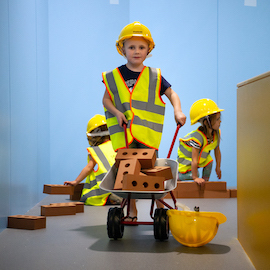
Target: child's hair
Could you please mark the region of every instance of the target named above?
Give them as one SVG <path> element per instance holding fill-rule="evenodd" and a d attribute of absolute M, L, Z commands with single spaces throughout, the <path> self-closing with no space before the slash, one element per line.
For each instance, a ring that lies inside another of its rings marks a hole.
<path fill-rule="evenodd" d="M 91 147 L 92 146 L 96 146 L 105 142 L 110 139 L 109 133 L 106 122 L 106 119 L 104 115 L 100 115 L 98 114 L 94 116 L 88 121 L 86 132 L 87 138 L 87 139 Z"/>
<path fill-rule="evenodd" d="M 92 136 L 88 136 L 87 138 L 90 145 L 93 146 L 97 146 L 109 140 L 110 140 L 110 136 L 108 135 L 102 135 L 102 133 L 104 134 L 104 131 L 108 131 L 107 125 L 103 125 L 96 128 L 91 132 Z M 98 136 L 99 132 L 101 135 L 102 136 Z M 97 134 L 95 137 L 95 133 Z"/>
<path fill-rule="evenodd" d="M 206 136 L 208 135 L 208 131 L 212 126 L 214 124 L 213 121 L 216 117 L 216 114 L 218 113 L 213 113 L 215 114 L 211 114 L 200 119 L 199 122 L 201 123 L 201 127 L 200 125 L 199 130 L 205 134 Z M 211 135 L 210 133 L 210 138 L 207 138 L 212 141 L 214 133 L 216 133 L 216 135 L 218 135 L 218 131 L 214 130 L 213 129 Z"/>

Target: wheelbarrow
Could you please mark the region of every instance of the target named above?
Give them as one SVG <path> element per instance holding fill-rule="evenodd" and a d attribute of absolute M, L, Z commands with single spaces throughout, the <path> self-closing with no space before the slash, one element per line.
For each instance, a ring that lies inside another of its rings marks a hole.
<path fill-rule="evenodd" d="M 188 207 L 182 211 L 178 211 L 178 206 L 182 207 L 176 200 L 172 191 L 176 188 L 178 176 L 178 162 L 169 159 L 181 124 L 178 124 L 167 158 L 167 159 L 156 158 L 155 166 L 170 166 L 172 172 L 173 178 L 164 182 L 165 186 L 164 191 L 138 191 L 114 190 L 114 185 L 117 169 L 114 164 L 100 183 L 100 188 L 101 188 L 108 192 L 113 193 L 123 198 L 121 207 L 114 207 L 109 209 L 107 219 L 107 231 L 108 237 L 116 240 L 123 237 L 124 225 L 152 225 L 154 230 L 154 236 L 156 240 L 164 241 L 168 239 L 170 229 L 174 238 L 183 245 L 190 247 L 198 247 L 206 244 L 214 238 L 218 230 L 219 224 L 226 222 L 226 216 L 221 213 L 215 212 L 200 212 L 198 207 L 194 207 L 194 211 L 190 211 Z M 129 216 L 130 199 L 151 199 L 150 217 L 153 221 L 147 222 L 140 221 L 133 222 L 123 220 Z M 173 200 L 174 206 L 173 208 L 162 199 L 169 192 Z M 154 203 L 156 199 L 169 209 L 161 208 L 156 208 L 153 216 Z M 124 207 L 127 206 L 127 216 L 124 215 Z M 126 145 L 128 149 L 127 138 L 126 138 Z"/>
<path fill-rule="evenodd" d="M 178 176 L 178 162 L 169 158 L 171 154 L 179 129 L 182 125 L 178 124 L 176 129 L 170 149 L 168 154 L 167 159 L 157 158 L 154 166 L 170 166 L 173 178 L 164 182 L 164 190 L 160 191 L 136 191 L 118 190 L 114 190 L 114 185 L 116 177 L 117 171 L 115 164 L 112 166 L 103 179 L 100 184 L 100 188 L 108 192 L 116 194 L 118 196 L 124 198 L 120 207 L 113 207 L 109 209 L 107 219 L 107 229 L 108 237 L 116 240 L 123 237 L 124 225 L 152 225 L 154 229 L 154 238 L 162 241 L 168 239 L 169 235 L 169 218 L 167 215 L 167 209 L 161 208 L 156 208 L 154 213 L 154 206 L 155 200 L 157 200 L 170 209 L 177 209 L 176 200 L 172 191 L 176 188 Z M 130 199 L 150 199 L 151 201 L 150 216 L 153 221 L 125 221 L 125 218 L 129 216 L 130 206 Z M 171 196 L 175 207 L 173 207 L 166 203 L 162 198 L 166 196 L 169 192 Z M 126 144 L 126 148 L 128 148 L 126 126 L 124 125 Z M 124 209 L 127 205 L 127 216 L 124 215 Z"/>

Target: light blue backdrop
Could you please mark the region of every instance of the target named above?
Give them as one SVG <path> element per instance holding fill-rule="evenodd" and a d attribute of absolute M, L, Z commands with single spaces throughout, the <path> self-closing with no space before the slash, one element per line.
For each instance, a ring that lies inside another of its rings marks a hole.
<path fill-rule="evenodd" d="M 87 144 L 85 132 L 87 122 L 95 113 L 103 114 L 102 100 L 104 86 L 101 81 L 101 73 L 125 63 L 124 58 L 119 55 L 115 48 L 115 42 L 122 28 L 127 24 L 137 20 L 149 27 L 156 44 L 152 57 L 146 60 L 145 65 L 161 68 L 162 74 L 171 84 L 180 97 L 183 110 L 187 117 L 187 124 L 179 130 L 179 137 L 194 129 L 189 124 L 189 108 L 195 100 L 206 97 L 213 99 L 223 109 L 221 126 L 222 178 L 231 187 L 236 187 L 236 84 L 267 71 L 270 67 L 269 43 L 270 23 L 270 2 L 266 0 L 257 1 L 257 6 L 246 6 L 244 0 L 121 0 L 117 1 L 103 0 L 1 0 L 0 5 L 0 136 L 0 231 L 5 228 L 8 215 L 23 214 L 31 208 L 46 195 L 42 193 L 44 184 L 60 184 L 67 180 L 74 180 L 86 163 L 86 150 Z M 167 104 L 163 137 L 158 155 L 165 158 L 169 150 L 176 127 L 173 117 L 173 110 L 168 100 L 164 97 Z M 177 154 L 177 142 L 170 158 L 175 159 Z M 214 170 L 210 180 L 217 180 Z"/>

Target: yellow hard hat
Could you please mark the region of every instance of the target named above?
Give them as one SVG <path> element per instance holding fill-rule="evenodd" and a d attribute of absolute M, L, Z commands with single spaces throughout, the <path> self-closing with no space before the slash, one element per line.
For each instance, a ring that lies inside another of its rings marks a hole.
<path fill-rule="evenodd" d="M 96 128 L 103 125 L 106 125 L 106 119 L 104 115 L 100 115 L 98 114 L 94 116 L 88 121 L 86 132 L 86 133 L 90 133 L 92 131 Z"/>
<path fill-rule="evenodd" d="M 227 219 L 226 216 L 221 213 L 215 212 L 204 212 L 186 211 L 182 211 L 171 209 L 166 212 L 169 217 L 169 226 L 172 234 L 175 239 L 180 243 L 186 246 L 191 247 L 197 247 L 202 246 L 206 244 L 212 240 L 215 236 L 218 230 L 219 224 L 226 222 Z"/>
<path fill-rule="evenodd" d="M 191 125 L 195 124 L 197 122 L 202 118 L 209 115 L 223 111 L 224 111 L 224 109 L 220 109 L 214 101 L 210 99 L 204 98 L 205 99 L 201 99 L 193 103 L 190 109 L 190 115 Z"/>
<path fill-rule="evenodd" d="M 149 29 L 144 25 L 137 21 L 127 25 L 122 29 L 117 41 L 116 42 L 116 47 L 119 54 L 123 56 L 123 45 L 125 40 L 135 36 L 140 37 L 142 37 L 147 40 L 149 45 L 149 49 L 148 54 L 152 51 L 155 46 L 155 44 L 151 35 L 151 33 Z"/>

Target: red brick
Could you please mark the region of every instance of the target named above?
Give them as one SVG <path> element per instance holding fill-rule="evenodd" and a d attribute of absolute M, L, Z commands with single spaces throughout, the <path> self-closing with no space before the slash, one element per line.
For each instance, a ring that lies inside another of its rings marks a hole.
<path fill-rule="evenodd" d="M 227 186 L 226 182 L 222 181 L 206 181 L 204 185 L 204 190 L 215 191 L 225 191 L 227 190 Z"/>
<path fill-rule="evenodd" d="M 131 159 L 135 159 L 139 160 L 140 164 L 141 164 L 141 168 L 153 168 L 156 160 L 156 154 L 155 149 L 151 149 L 145 148 L 137 149 L 131 148 L 129 149 L 119 149 L 115 158 L 115 166 L 118 167 L 121 160 Z"/>
<path fill-rule="evenodd" d="M 56 194 L 61 195 L 65 194 L 72 195 L 74 194 L 74 186 L 68 185 L 60 185 L 46 184 L 48 185 L 44 185 L 43 193 L 50 194 Z"/>
<path fill-rule="evenodd" d="M 84 203 L 82 202 L 69 202 L 67 203 L 52 203 L 49 205 L 64 206 L 75 205 L 76 207 L 76 213 L 83 213 L 84 211 Z"/>
<path fill-rule="evenodd" d="M 141 171 L 147 175 L 152 176 L 161 176 L 165 177 L 166 180 L 172 179 L 173 178 L 170 166 L 165 166 L 163 167 L 159 166 L 155 166 L 155 167 L 147 169 L 141 169 L 143 170 Z"/>
<path fill-rule="evenodd" d="M 192 180 L 193 181 L 177 181 L 177 191 L 182 192 L 180 193 L 187 192 L 197 192 L 201 190 L 200 184 L 199 186 L 197 183 Z"/>
<path fill-rule="evenodd" d="M 237 196 L 237 189 L 230 189 L 230 197 L 232 198 L 236 198 Z"/>
<path fill-rule="evenodd" d="M 44 216 L 54 216 L 71 215 L 75 215 L 76 213 L 76 208 L 75 204 L 71 205 L 60 205 L 62 206 L 56 205 L 45 205 L 41 206 L 41 215 Z"/>
<path fill-rule="evenodd" d="M 33 230 L 46 228 L 46 217 L 40 216 L 19 215 L 18 215 L 13 215 L 15 216 L 9 216 L 8 219 L 8 226 L 6 227 L 11 228 L 22 229 Z"/>
<path fill-rule="evenodd" d="M 74 194 L 72 195 L 70 195 L 70 200 L 75 201 L 80 201 L 81 195 L 84 185 L 84 183 L 79 183 L 78 185 L 74 186 Z"/>
<path fill-rule="evenodd" d="M 126 174 L 123 179 L 123 190 L 145 191 L 163 191 L 164 189 L 164 185 L 165 177 L 149 176 L 134 175 Z"/>
<path fill-rule="evenodd" d="M 203 198 L 204 196 L 204 192 L 200 190 L 187 191 L 183 191 L 177 190 L 177 198 Z"/>
<path fill-rule="evenodd" d="M 140 174 L 141 166 L 140 162 L 136 159 L 129 159 L 127 160 L 121 160 L 119 164 L 118 172 L 117 173 L 115 182 L 114 187 L 115 190 L 119 189 L 118 190 L 123 188 L 123 179 L 124 175 L 129 174 L 135 175 L 139 175 Z"/>
<path fill-rule="evenodd" d="M 204 193 L 204 198 L 230 198 L 230 190 L 221 191 L 217 191 L 205 190 Z"/>

